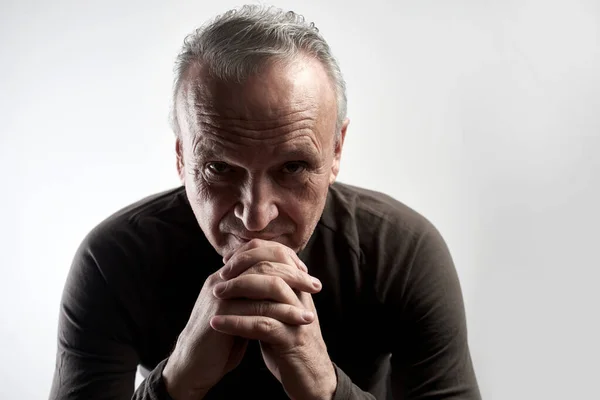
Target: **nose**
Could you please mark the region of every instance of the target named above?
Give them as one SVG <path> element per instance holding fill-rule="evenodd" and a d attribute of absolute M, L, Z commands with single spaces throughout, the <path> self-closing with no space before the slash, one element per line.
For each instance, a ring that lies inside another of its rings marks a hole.
<path fill-rule="evenodd" d="M 236 206 L 234 210 L 235 216 L 242 221 L 246 230 L 254 232 L 261 231 L 267 228 L 270 222 L 274 220 L 278 217 L 278 208 L 275 201 L 276 197 L 273 185 L 268 179 L 259 178 L 250 181 L 242 190 L 240 202 Z"/>

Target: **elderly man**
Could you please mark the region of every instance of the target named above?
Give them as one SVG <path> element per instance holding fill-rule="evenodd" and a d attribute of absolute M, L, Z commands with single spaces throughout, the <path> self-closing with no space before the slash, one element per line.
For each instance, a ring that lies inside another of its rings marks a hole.
<path fill-rule="evenodd" d="M 189 36 L 177 61 L 173 100 L 173 125 L 176 135 L 177 170 L 183 186 L 144 199 L 112 215 L 87 236 L 76 254 L 64 291 L 60 314 L 56 367 L 51 399 L 231 399 L 236 398 L 291 399 L 480 399 L 469 351 L 463 301 L 454 265 L 441 235 L 425 218 L 396 200 L 382 194 L 335 182 L 347 129 L 345 85 L 337 63 L 317 29 L 295 13 L 251 6 L 225 13 Z M 147 375 L 134 394 L 134 376 L 138 365 Z"/>

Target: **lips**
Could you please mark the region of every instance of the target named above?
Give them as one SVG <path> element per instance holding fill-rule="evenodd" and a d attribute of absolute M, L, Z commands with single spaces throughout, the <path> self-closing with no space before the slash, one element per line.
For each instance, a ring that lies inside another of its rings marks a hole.
<path fill-rule="evenodd" d="M 258 239 L 268 241 L 272 241 L 282 235 L 276 235 L 266 236 L 262 235 L 248 236 L 242 236 L 234 234 L 231 234 L 239 240 L 244 242 L 248 242 L 254 239 Z"/>

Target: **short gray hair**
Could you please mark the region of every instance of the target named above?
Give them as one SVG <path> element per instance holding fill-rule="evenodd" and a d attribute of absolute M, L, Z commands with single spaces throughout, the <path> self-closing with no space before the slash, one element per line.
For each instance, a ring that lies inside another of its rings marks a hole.
<path fill-rule="evenodd" d="M 346 86 L 339 66 L 331 51 L 329 46 L 313 23 L 307 23 L 303 16 L 290 11 L 286 12 L 278 8 L 255 5 L 245 5 L 238 9 L 234 9 L 216 17 L 187 36 L 175 63 L 171 113 L 170 118 L 173 131 L 179 136 L 179 129 L 176 112 L 176 99 L 184 77 L 189 67 L 195 63 L 200 63 L 208 68 L 212 76 L 225 82 L 242 82 L 248 77 L 257 72 L 269 60 L 291 61 L 300 55 L 308 55 L 320 61 L 330 78 L 336 93 L 337 105 L 337 135 L 346 116 L 347 108 Z"/>

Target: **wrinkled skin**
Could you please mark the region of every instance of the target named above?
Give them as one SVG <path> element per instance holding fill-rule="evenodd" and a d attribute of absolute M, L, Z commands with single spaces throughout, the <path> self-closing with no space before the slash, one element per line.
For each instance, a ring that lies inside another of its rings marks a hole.
<path fill-rule="evenodd" d="M 335 94 L 326 72 L 318 62 L 308 57 L 302 57 L 289 64 L 270 64 L 242 84 L 225 83 L 211 78 L 202 65 L 194 65 L 187 71 L 177 98 L 177 120 L 180 130 L 176 145 L 178 172 L 199 225 L 216 251 L 224 257 L 225 265 L 205 282 L 189 320 L 163 372 L 168 391 L 175 400 L 200 398 L 229 371 L 237 366 L 244 354 L 246 339 L 259 340 L 266 365 L 283 386 L 290 397 L 296 399 L 326 399 L 332 397 L 337 383 L 334 369 L 323 340 L 311 295 L 321 290 L 321 283 L 314 281 L 296 253 L 305 247 L 322 213 L 329 187 L 337 177 L 348 120 L 338 126 Z"/>
<path fill-rule="evenodd" d="M 276 241 L 298 251 L 306 245 L 323 210 L 329 185 L 334 182 L 339 171 L 341 152 L 348 121 L 343 122 L 336 139 L 337 111 L 335 93 L 324 69 L 315 59 L 301 58 L 290 66 L 272 65 L 243 84 L 228 84 L 210 79 L 199 64 L 189 69 L 178 96 L 177 109 L 178 121 L 181 131 L 177 143 L 178 171 L 199 224 L 213 247 L 222 255 L 232 252 L 242 244 L 253 238 Z"/>

